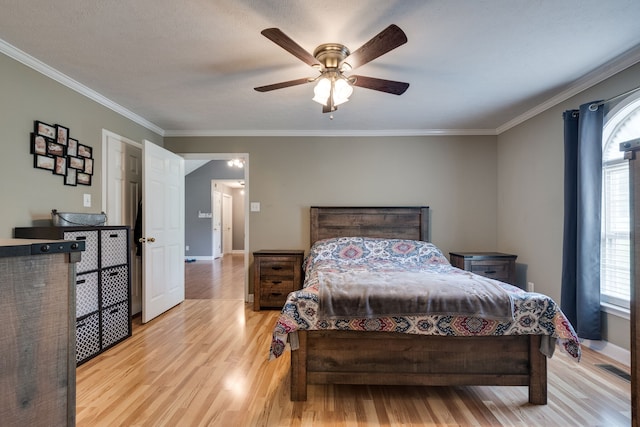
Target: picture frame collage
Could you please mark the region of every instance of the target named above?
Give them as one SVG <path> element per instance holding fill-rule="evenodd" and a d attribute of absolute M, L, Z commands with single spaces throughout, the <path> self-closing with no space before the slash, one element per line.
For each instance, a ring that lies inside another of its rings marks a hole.
<path fill-rule="evenodd" d="M 58 124 L 52 125 L 36 120 L 34 124 L 34 130 L 31 134 L 30 143 L 30 151 L 34 158 L 34 168 L 46 170 L 63 177 L 65 185 L 73 186 L 82 185 L 91 186 L 94 168 L 93 147 L 81 143 L 76 139 L 71 137 L 69 128 Z"/>

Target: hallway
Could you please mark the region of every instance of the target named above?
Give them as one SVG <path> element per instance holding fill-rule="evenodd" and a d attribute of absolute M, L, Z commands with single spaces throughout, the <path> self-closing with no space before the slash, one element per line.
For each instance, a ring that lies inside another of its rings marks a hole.
<path fill-rule="evenodd" d="M 244 254 L 229 254 L 214 260 L 197 261 L 189 263 L 185 263 L 185 299 L 243 300 L 244 296 Z"/>

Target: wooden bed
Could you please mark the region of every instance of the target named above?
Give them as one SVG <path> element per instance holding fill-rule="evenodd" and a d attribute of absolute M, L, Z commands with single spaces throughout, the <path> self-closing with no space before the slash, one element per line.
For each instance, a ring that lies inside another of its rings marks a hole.
<path fill-rule="evenodd" d="M 412 335 L 382 332 L 334 331 L 298 331 L 299 349 L 291 352 L 291 401 L 305 401 L 307 394 L 307 384 L 347 384 L 449 386 L 458 385 L 528 386 L 530 404 L 547 404 L 547 358 L 539 351 L 541 336 L 507 336 L 453 337 Z M 311 244 L 318 240 L 332 237 L 351 236 L 429 240 L 429 207 L 311 207 Z"/>

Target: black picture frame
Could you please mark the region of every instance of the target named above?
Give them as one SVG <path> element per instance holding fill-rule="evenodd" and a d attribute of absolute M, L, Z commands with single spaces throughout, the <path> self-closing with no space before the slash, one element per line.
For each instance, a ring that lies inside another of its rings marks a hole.
<path fill-rule="evenodd" d="M 77 183 L 78 185 L 82 185 L 91 186 L 92 176 L 83 172 L 77 172 L 76 175 L 77 179 Z"/>
<path fill-rule="evenodd" d="M 47 146 L 49 141 L 54 141 L 50 139 L 38 134 L 34 132 L 31 133 L 30 146 L 30 153 L 32 154 L 47 155 Z"/>
<path fill-rule="evenodd" d="M 68 138 L 67 151 L 67 155 L 70 156 L 77 156 L 78 150 L 78 145 L 79 143 L 77 139 L 72 138 Z"/>
<path fill-rule="evenodd" d="M 82 144 L 78 144 L 78 155 L 79 157 L 88 158 L 93 158 L 92 153 L 92 147 Z"/>
<path fill-rule="evenodd" d="M 43 122 L 39 121 L 34 121 L 34 133 L 51 139 L 55 140 L 56 136 L 56 128 L 53 126 Z"/>
<path fill-rule="evenodd" d="M 67 146 L 68 142 L 69 134 L 69 128 L 66 127 L 58 124 L 55 125 L 56 131 L 56 142 L 64 146 Z"/>
<path fill-rule="evenodd" d="M 65 156 L 55 156 L 54 158 L 55 162 L 54 171 L 53 169 L 53 174 L 58 175 L 66 175 L 68 167 L 67 166 L 67 159 L 69 159 Z"/>
<path fill-rule="evenodd" d="M 70 186 L 77 186 L 77 171 L 76 169 L 68 168 L 66 174 L 64 178 L 64 184 Z"/>
<path fill-rule="evenodd" d="M 47 155 L 54 156 L 58 156 L 60 157 L 65 156 L 65 146 L 61 144 L 51 141 L 50 140 L 47 144 Z"/>
<path fill-rule="evenodd" d="M 69 162 L 68 167 L 80 171 L 84 171 L 84 163 L 85 159 L 80 157 L 68 156 Z"/>
<path fill-rule="evenodd" d="M 89 175 L 93 175 L 93 170 L 94 162 L 93 158 L 85 158 L 84 161 L 84 167 L 83 172 Z"/>
<path fill-rule="evenodd" d="M 53 171 L 55 166 L 55 160 L 53 157 L 49 156 L 36 154 L 35 156 L 34 154 L 34 167 L 40 169 L 48 170 L 49 171 Z"/>

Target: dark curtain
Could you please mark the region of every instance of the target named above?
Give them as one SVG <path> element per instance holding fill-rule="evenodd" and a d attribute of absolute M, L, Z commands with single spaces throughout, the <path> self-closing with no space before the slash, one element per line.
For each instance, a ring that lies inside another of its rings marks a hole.
<path fill-rule="evenodd" d="M 580 110 L 569 110 L 564 112 L 565 175 L 564 232 L 561 307 L 581 338 L 597 340 L 601 338 L 600 289 L 601 198 L 602 156 L 603 105 L 599 102 L 592 102 L 580 106 Z M 591 110 L 590 105 L 599 107 Z"/>

